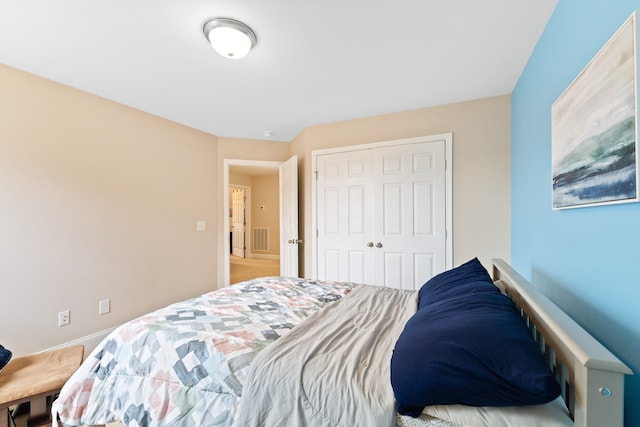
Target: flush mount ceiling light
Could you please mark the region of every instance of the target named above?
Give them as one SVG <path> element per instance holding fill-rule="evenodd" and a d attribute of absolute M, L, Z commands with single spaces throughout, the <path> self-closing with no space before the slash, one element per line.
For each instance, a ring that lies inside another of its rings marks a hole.
<path fill-rule="evenodd" d="M 216 52 L 225 57 L 233 59 L 238 59 L 247 55 L 251 48 L 255 46 L 257 42 L 257 38 L 252 29 L 242 22 L 229 18 L 214 18 L 209 20 L 204 24 L 203 31 Z"/>

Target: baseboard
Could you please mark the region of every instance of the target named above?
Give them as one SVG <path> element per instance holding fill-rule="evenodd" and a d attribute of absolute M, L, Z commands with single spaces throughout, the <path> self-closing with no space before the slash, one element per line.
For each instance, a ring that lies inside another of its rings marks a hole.
<path fill-rule="evenodd" d="M 279 260 L 280 256 L 279 255 L 267 254 L 260 254 L 252 253 L 247 257 L 250 259 L 262 259 L 275 260 Z"/>
<path fill-rule="evenodd" d="M 75 345 L 84 345 L 85 350 L 84 351 L 85 358 L 89 355 L 102 340 L 110 333 L 118 327 L 114 325 L 114 327 L 91 334 L 53 347 L 48 348 L 42 351 L 57 350 L 63 348 Z"/>

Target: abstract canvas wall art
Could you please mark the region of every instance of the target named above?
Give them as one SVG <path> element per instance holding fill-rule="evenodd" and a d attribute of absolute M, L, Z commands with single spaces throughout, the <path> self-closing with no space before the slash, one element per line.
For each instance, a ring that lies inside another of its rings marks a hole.
<path fill-rule="evenodd" d="M 638 201 L 638 187 L 636 57 L 635 51 L 636 45 L 635 12 L 621 27 L 556 101 L 552 107 L 552 208 L 557 209 Z"/>

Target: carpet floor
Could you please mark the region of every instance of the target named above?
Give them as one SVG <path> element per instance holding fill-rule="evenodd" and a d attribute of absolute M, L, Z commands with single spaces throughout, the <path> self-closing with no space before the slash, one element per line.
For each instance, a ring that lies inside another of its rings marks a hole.
<path fill-rule="evenodd" d="M 241 258 L 236 256 L 230 255 L 230 283 L 234 284 L 242 281 L 265 276 L 279 276 L 280 273 L 279 260 L 275 260 L 254 258 Z"/>

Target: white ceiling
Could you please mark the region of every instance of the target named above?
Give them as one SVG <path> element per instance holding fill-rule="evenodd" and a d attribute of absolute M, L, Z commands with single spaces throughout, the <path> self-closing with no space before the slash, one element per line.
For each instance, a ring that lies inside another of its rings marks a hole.
<path fill-rule="evenodd" d="M 307 126 L 511 93 L 558 0 L 549 0 L 219 0 L 0 0 L 0 61 L 5 64 L 218 136 L 290 141 Z M 232 60 L 216 55 L 202 33 L 203 22 L 212 17 L 231 17 L 245 22 L 257 33 L 258 44 L 245 59 Z M 274 133 L 269 139 L 263 135 L 266 130 Z"/>

